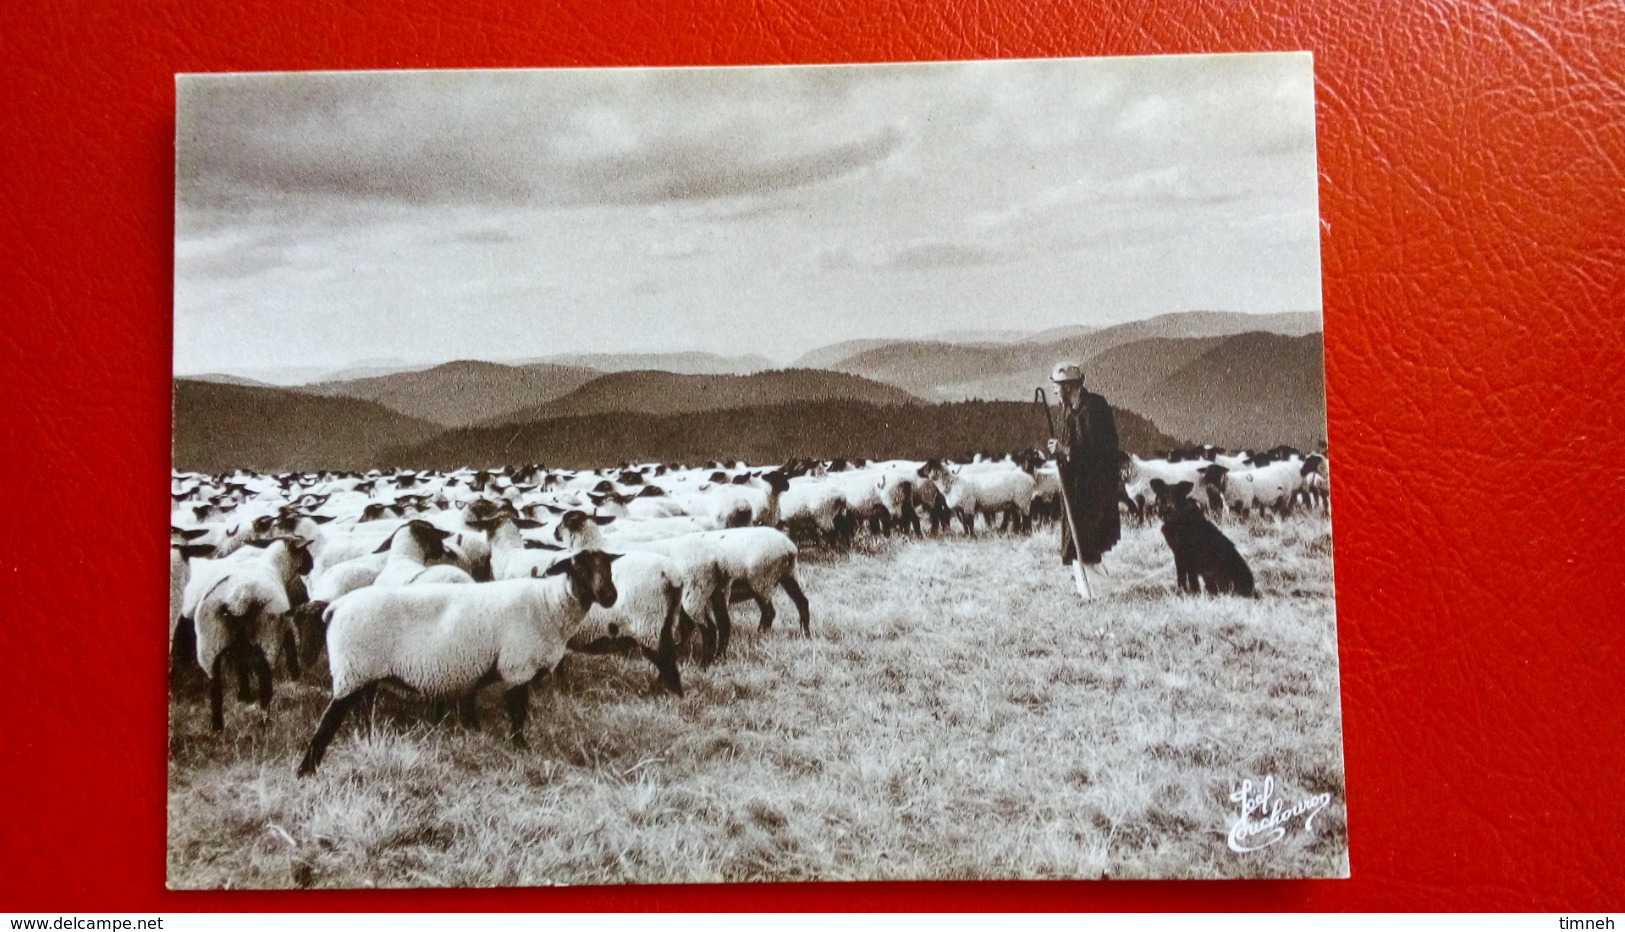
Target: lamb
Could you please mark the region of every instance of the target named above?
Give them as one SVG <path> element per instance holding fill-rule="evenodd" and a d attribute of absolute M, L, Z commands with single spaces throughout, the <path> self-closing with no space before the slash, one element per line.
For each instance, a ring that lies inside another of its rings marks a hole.
<path fill-rule="evenodd" d="M 439 584 L 358 590 L 330 605 L 325 614 L 333 696 L 296 771 L 301 777 L 313 774 L 346 714 L 387 679 L 394 679 L 433 698 L 450 699 L 470 695 L 482 685 L 500 679 L 507 686 L 504 697 L 510 723 L 509 738 L 517 749 L 526 747 L 523 731 L 528 713 L 530 684 L 541 674 L 554 670 L 592 605 L 615 606 L 618 595 L 612 580 L 612 564 L 619 556 L 598 551 L 582 551 L 554 564 L 537 578 L 470 585 Z"/>
<path fill-rule="evenodd" d="M 298 577 L 310 569 L 311 558 L 305 542 L 296 538 L 280 537 L 270 541 L 250 541 L 252 549 L 218 560 L 198 561 L 183 600 L 183 614 L 194 622 L 198 663 L 210 679 L 211 725 L 215 731 L 223 729 L 223 696 L 225 663 L 233 661 L 244 684 L 251 674 L 258 682 L 258 705 L 267 712 L 272 696 L 271 671 L 287 645 L 290 673 L 298 677 L 297 640 L 288 614 L 293 606 L 289 589 L 303 590 Z"/>
<path fill-rule="evenodd" d="M 1249 567 L 1232 542 L 1202 514 L 1196 502 L 1188 497 L 1193 483 L 1184 480 L 1173 487 L 1173 513 L 1165 519 L 1161 531 L 1174 555 L 1177 585 L 1181 592 L 1200 593 L 1205 585 L 1207 594 L 1233 593 L 1256 598 L 1254 579 Z"/>

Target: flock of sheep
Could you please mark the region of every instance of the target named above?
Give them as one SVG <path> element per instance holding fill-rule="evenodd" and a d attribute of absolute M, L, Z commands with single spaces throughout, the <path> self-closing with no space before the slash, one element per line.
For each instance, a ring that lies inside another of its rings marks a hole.
<path fill-rule="evenodd" d="M 471 719 L 477 690 L 501 682 L 512 742 L 523 747 L 531 681 L 556 667 L 567 651 L 615 654 L 648 660 L 665 688 L 680 695 L 679 648 L 698 635 L 700 663 L 709 665 L 728 651 L 734 603 L 754 600 L 764 633 L 775 621 L 774 593 L 782 589 L 794 606 L 802 635 L 811 633 L 810 606 L 797 578 L 798 540 L 846 547 L 863 534 L 929 533 L 976 533 L 976 519 L 1022 533 L 1060 516 L 1060 487 L 1055 465 L 1033 450 L 998 458 L 886 462 L 796 460 L 769 468 L 737 463 L 684 467 L 650 463 L 587 471 L 525 467 L 485 470 L 203 475 L 177 472 L 172 477 L 170 644 L 195 642 L 196 661 L 208 678 L 212 728 L 223 729 L 225 679 L 235 673 L 241 696 L 269 709 L 278 665 L 296 677 L 326 649 L 333 694 L 297 771 L 313 774 L 345 717 L 386 683 L 404 684 Z M 1284 449 L 1234 457 L 1208 446 L 1152 459 L 1125 456 L 1122 506 L 1139 520 L 1161 513 L 1182 587 L 1200 571 L 1189 554 L 1191 518 L 1212 529 L 1203 513 L 1244 513 L 1326 503 L 1326 458 Z"/>

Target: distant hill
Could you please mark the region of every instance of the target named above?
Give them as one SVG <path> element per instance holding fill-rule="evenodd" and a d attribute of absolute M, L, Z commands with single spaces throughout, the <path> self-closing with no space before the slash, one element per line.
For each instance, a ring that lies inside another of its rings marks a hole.
<path fill-rule="evenodd" d="M 934 341 L 898 341 L 858 353 L 836 364 L 835 369 L 899 387 L 921 397 L 943 400 L 958 400 L 955 396 L 942 390 L 943 386 L 966 380 L 1019 373 L 1030 379 L 1033 374 L 1032 366 L 1023 364 L 1031 352 L 1027 348 L 1014 345 L 968 345 Z"/>
<path fill-rule="evenodd" d="M 455 361 L 423 370 L 343 381 L 331 381 L 299 386 L 297 390 L 330 397 L 341 396 L 374 401 L 400 413 L 448 427 L 466 426 L 510 412 L 533 407 L 563 396 L 602 374 L 597 370 L 580 367 L 545 364 L 514 366 L 478 361 Z"/>
<path fill-rule="evenodd" d="M 955 344 L 937 340 L 896 340 L 862 347 L 855 343 L 853 353 L 824 364 L 828 367 L 896 385 L 924 397 L 946 400 L 965 396 L 960 390 L 943 390 L 945 386 L 993 381 L 1012 376 L 1022 380 L 1044 379 L 1056 361 L 1067 359 L 1082 363 L 1112 348 L 1148 339 L 1181 339 L 1228 336 L 1255 330 L 1297 336 L 1320 331 L 1320 317 L 1317 313 L 1245 314 L 1230 312 L 1187 312 L 1165 315 L 1094 330 L 1081 327 L 1055 328 L 1013 344 Z"/>
<path fill-rule="evenodd" d="M 271 388 L 275 386 L 268 383 L 241 376 L 223 373 L 203 373 L 186 376 L 186 378 L 193 381 L 244 386 Z"/>
<path fill-rule="evenodd" d="M 1165 314 L 1100 329 L 1090 334 L 1053 341 L 1045 345 L 1056 349 L 1071 344 L 1079 347 L 1086 358 L 1114 347 L 1146 339 L 1167 339 L 1227 336 L 1250 332 L 1263 332 L 1291 336 L 1301 336 L 1322 331 L 1322 318 L 1318 312 L 1289 312 L 1266 314 L 1253 314 L 1213 311 L 1190 311 Z"/>
<path fill-rule="evenodd" d="M 1073 325 L 1054 328 L 1028 334 L 1021 338 L 1019 342 L 1042 344 L 1085 335 L 1098 331 L 1098 327 L 1083 325 Z"/>
<path fill-rule="evenodd" d="M 1288 444 L 1308 449 L 1326 440 L 1326 411 L 1322 336 L 1318 333 L 1296 337 L 1259 333 L 1231 336 L 1127 401 L 1147 411 L 1171 433 L 1233 447 Z"/>
<path fill-rule="evenodd" d="M 1160 381 L 1229 338 L 1225 337 L 1179 339 L 1150 339 L 1115 347 L 1084 360 L 1083 367 L 1090 390 L 1102 394 L 1114 403 L 1149 411 L 1139 404 L 1145 392 Z M 937 386 L 932 396 L 949 400 L 974 399 L 1007 400 L 1032 399 L 1035 387 L 1043 387 L 1053 400 L 1056 388 L 1049 380 L 1049 367 L 1038 369 L 1027 366 L 1010 373 L 950 382 Z"/>
<path fill-rule="evenodd" d="M 376 463 L 380 448 L 419 443 L 440 431 L 435 424 L 401 415 L 373 402 L 344 398 L 328 398 L 281 389 L 175 379 L 174 386 L 173 465 L 178 469 L 215 473 L 244 468 L 267 472 L 315 469 L 367 469 Z"/>
<path fill-rule="evenodd" d="M 521 361 L 524 364 L 546 363 L 589 368 L 602 372 L 620 372 L 644 370 L 656 370 L 679 374 L 700 375 L 732 374 L 746 375 L 777 367 L 773 361 L 759 354 L 733 357 L 698 351 L 694 352 L 573 354 Z"/>
<path fill-rule="evenodd" d="M 340 369 L 327 372 L 319 381 L 333 382 L 372 378 L 400 373 L 407 373 L 423 371 L 435 367 L 435 363 L 412 362 L 390 359 L 374 359 L 360 361 Z M 312 379 L 306 383 L 316 380 Z"/>
<path fill-rule="evenodd" d="M 832 368 L 841 361 L 862 352 L 901 341 L 882 337 L 881 339 L 861 339 L 845 341 L 817 348 L 802 355 L 794 361 L 793 366 L 797 368 Z"/>
<path fill-rule="evenodd" d="M 667 415 L 741 407 L 842 400 L 894 405 L 916 403 L 921 400 L 894 387 L 847 374 L 820 370 L 790 369 L 746 375 L 688 375 L 649 371 L 622 372 L 604 375 L 551 402 L 488 419 L 479 426 L 526 423 L 556 418 L 616 412 Z"/>
<path fill-rule="evenodd" d="M 1048 435 L 1042 414 L 1030 404 L 1011 402 L 967 402 L 943 404 L 880 405 L 843 399 L 668 415 L 623 412 L 556 418 L 531 423 L 448 431 L 418 444 L 405 444 L 382 452 L 376 466 L 444 469 L 535 462 L 557 467 L 586 468 L 628 461 L 701 462 L 709 459 L 738 457 L 754 463 L 776 463 L 795 456 L 825 457 L 920 458 L 969 451 L 1004 451 L 1036 446 Z M 1144 453 L 1174 446 L 1176 441 L 1130 410 L 1118 409 L 1116 420 L 1123 449 Z"/>
<path fill-rule="evenodd" d="M 803 354 L 793 364 L 798 367 L 815 368 L 838 368 L 838 364 L 859 354 L 896 345 L 913 343 L 930 345 L 951 344 L 962 346 L 985 348 L 1028 343 L 1046 343 L 1092 333 L 1099 328 L 1086 325 L 1071 325 L 1039 331 L 1008 329 L 970 329 L 943 331 L 917 337 L 856 339 L 823 346 Z"/>
<path fill-rule="evenodd" d="M 292 387 L 316 382 L 345 380 L 422 370 L 432 367 L 435 363 L 416 363 L 403 360 L 379 358 L 358 361 L 342 368 L 310 366 L 253 367 L 239 369 L 231 373 L 180 374 L 175 377 L 199 381 L 213 381 L 234 384 L 267 385 L 274 387 Z"/>
<path fill-rule="evenodd" d="M 1032 331 L 1008 329 L 965 329 L 939 332 L 925 335 L 924 339 L 931 341 L 964 344 L 994 344 L 1018 342 L 1033 336 Z"/>

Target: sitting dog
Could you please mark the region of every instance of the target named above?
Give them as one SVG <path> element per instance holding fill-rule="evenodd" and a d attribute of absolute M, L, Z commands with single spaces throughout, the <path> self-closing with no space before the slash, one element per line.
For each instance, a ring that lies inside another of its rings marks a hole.
<path fill-rule="evenodd" d="M 1162 533 L 1174 555 L 1177 583 L 1182 592 L 1200 593 L 1204 583 L 1208 594 L 1231 593 L 1256 598 L 1254 579 L 1249 567 L 1232 542 L 1202 513 L 1197 502 L 1189 497 L 1194 485 L 1190 480 L 1168 485 L 1157 478 L 1150 482 L 1160 498 L 1171 495 L 1174 512 L 1162 524 Z"/>

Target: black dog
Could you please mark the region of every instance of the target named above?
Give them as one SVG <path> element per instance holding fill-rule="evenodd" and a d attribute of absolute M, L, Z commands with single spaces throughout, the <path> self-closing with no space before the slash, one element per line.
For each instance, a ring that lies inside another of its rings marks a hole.
<path fill-rule="evenodd" d="M 1170 486 L 1158 480 L 1151 481 L 1160 498 L 1165 491 L 1172 494 L 1173 512 L 1162 524 L 1162 534 L 1173 552 L 1178 586 L 1182 592 L 1200 593 L 1204 582 L 1208 594 L 1231 593 L 1256 598 L 1254 578 L 1247 564 L 1234 545 L 1217 527 L 1202 514 L 1197 503 L 1188 497 L 1195 484 L 1186 480 Z"/>

